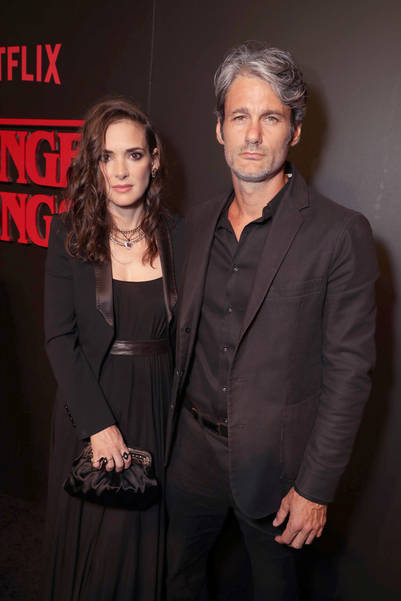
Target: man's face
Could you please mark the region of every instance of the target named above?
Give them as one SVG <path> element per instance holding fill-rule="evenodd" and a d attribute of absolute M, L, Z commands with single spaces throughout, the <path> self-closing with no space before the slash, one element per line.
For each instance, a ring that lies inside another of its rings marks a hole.
<path fill-rule="evenodd" d="M 226 95 L 225 102 L 225 119 L 223 125 L 218 121 L 216 129 L 217 139 L 224 147 L 226 161 L 235 177 L 246 182 L 262 182 L 272 177 L 282 170 L 289 148 L 298 142 L 302 126 L 297 126 L 291 136 L 291 109 L 282 103 L 268 83 L 258 77 L 239 75 L 232 83 Z"/>

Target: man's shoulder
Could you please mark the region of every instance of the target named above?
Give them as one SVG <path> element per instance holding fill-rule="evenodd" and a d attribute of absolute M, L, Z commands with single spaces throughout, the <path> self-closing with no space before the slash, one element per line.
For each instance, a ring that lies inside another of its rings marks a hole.
<path fill-rule="evenodd" d="M 306 183 L 302 176 L 295 170 L 295 174 L 292 198 L 297 208 L 301 210 L 304 225 L 302 229 L 303 235 L 309 237 L 317 243 L 322 240 L 326 245 L 337 244 L 351 239 L 355 241 L 361 239 L 372 241 L 372 230 L 369 222 L 363 214 L 356 210 L 329 198 L 317 190 L 311 185 Z"/>
<path fill-rule="evenodd" d="M 356 211 L 339 202 L 328 197 L 318 191 L 311 186 L 308 186 L 309 192 L 309 196 L 311 208 L 315 210 L 328 213 L 334 217 L 338 217 L 340 218 L 346 216 L 356 214 Z"/>
<path fill-rule="evenodd" d="M 338 229 L 342 230 L 356 221 L 368 223 L 368 221 L 362 213 L 328 197 L 316 190 L 312 186 L 308 185 L 308 190 L 309 204 L 307 212 L 307 218 L 311 219 L 317 223 L 325 224 L 328 229 L 334 230 Z"/>

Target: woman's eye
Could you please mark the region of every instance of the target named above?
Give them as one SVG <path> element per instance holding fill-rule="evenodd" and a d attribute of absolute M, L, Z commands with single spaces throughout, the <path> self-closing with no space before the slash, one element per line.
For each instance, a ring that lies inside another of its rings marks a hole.
<path fill-rule="evenodd" d="M 139 152 L 132 152 L 129 157 L 135 160 L 140 160 L 142 158 L 143 154 Z"/>
<path fill-rule="evenodd" d="M 108 162 L 110 159 L 110 155 L 107 153 L 102 153 L 101 158 L 100 156 L 100 161 L 103 162 Z"/>

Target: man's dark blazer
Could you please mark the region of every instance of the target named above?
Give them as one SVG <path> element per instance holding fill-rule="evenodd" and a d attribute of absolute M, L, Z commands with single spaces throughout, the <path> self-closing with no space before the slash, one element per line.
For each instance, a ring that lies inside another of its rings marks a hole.
<path fill-rule="evenodd" d="M 292 485 L 306 498 L 323 504 L 331 501 L 341 474 L 348 460 L 363 408 L 370 391 L 370 374 L 375 358 L 374 336 L 375 324 L 374 283 L 378 274 L 374 244 L 369 223 L 362 215 L 328 200 L 310 189 L 295 168 L 293 180 L 282 198 L 260 258 L 229 376 L 228 399 L 229 463 L 231 487 L 235 502 L 244 513 L 256 519 L 277 511 L 282 497 Z M 195 206 L 186 223 L 189 245 L 178 304 L 179 313 L 177 329 L 176 365 L 167 436 L 167 458 L 170 452 L 196 338 L 210 249 L 218 217 L 227 199 L 227 194 L 217 199 Z"/>
<path fill-rule="evenodd" d="M 115 419 L 109 407 L 99 383 L 100 372 L 103 362 L 115 336 L 112 287 L 112 275 L 110 263 L 96 264 L 70 257 L 65 248 L 66 226 L 60 215 L 52 218 L 46 266 L 45 289 L 45 331 L 46 347 L 50 362 L 58 384 L 58 394 L 72 422 L 77 427 L 77 436 L 83 439 L 115 423 Z M 156 232 L 158 248 L 162 266 L 164 297 L 168 322 L 171 323 L 172 311 L 176 301 L 176 289 L 173 265 L 173 254 L 169 220 L 163 218 Z"/>

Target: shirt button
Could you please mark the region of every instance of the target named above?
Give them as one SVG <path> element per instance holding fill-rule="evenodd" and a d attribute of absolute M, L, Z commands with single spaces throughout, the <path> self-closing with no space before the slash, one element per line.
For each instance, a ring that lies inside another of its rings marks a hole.
<path fill-rule="evenodd" d="M 226 352 L 230 349 L 229 348 L 228 346 L 224 346 L 223 349 L 224 352 Z"/>
<path fill-rule="evenodd" d="M 223 393 L 227 392 L 228 388 L 225 386 L 223 387 L 222 388 L 222 392 L 225 392 Z"/>
<path fill-rule="evenodd" d="M 238 265 L 234 265 L 233 267 L 233 271 L 236 272 L 240 271 L 239 270 L 239 269 Z"/>
<path fill-rule="evenodd" d="M 191 328 L 190 327 L 186 327 L 185 330 L 185 331 L 188 335 L 191 331 Z"/>
<path fill-rule="evenodd" d="M 228 423 L 228 418 L 224 418 L 224 423 L 228 424 L 226 423 Z"/>
<path fill-rule="evenodd" d="M 230 305 L 227 310 L 229 314 L 230 313 L 231 313 L 233 309 L 232 308 Z"/>

